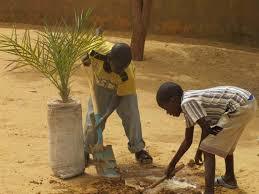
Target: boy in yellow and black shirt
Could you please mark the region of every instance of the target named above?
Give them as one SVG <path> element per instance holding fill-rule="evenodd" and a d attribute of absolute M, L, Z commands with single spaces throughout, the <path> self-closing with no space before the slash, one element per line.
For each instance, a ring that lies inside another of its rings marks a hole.
<path fill-rule="evenodd" d="M 90 88 L 92 88 L 91 98 L 89 99 L 88 106 L 88 111 L 86 117 L 86 123 L 84 129 L 85 151 L 87 157 L 89 154 L 89 145 L 93 145 L 97 143 L 96 131 L 91 124 L 90 118 L 90 114 L 94 112 L 93 97 L 98 109 L 98 113 L 101 117 L 100 121 L 98 125 L 104 129 L 106 121 L 113 111 L 116 110 L 120 118 L 121 118 L 124 129 L 129 141 L 128 144 L 128 148 L 131 153 L 135 153 L 136 160 L 142 163 L 151 163 L 153 159 L 148 152 L 144 150 L 145 144 L 142 138 L 142 132 L 136 92 L 135 79 L 135 68 L 131 61 L 131 49 L 126 43 L 118 43 L 114 44 L 106 42 L 106 51 L 93 51 L 82 59 L 83 64 L 90 67 Z"/>

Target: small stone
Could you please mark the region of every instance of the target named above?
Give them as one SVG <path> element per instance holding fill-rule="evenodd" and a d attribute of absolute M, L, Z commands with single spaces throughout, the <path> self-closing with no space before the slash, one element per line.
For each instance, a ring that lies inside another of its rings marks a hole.
<path fill-rule="evenodd" d="M 173 153 L 174 153 L 177 151 L 175 150 L 170 151 Z"/>
<path fill-rule="evenodd" d="M 187 165 L 192 168 L 195 166 L 195 162 L 192 158 L 188 163 Z"/>
<path fill-rule="evenodd" d="M 31 90 L 28 92 L 37 93 L 37 91 L 35 90 Z"/>
<path fill-rule="evenodd" d="M 54 180 L 50 180 L 49 182 L 50 184 L 54 184 L 58 182 Z"/>
<path fill-rule="evenodd" d="M 42 184 L 34 180 L 31 181 L 30 182 L 30 183 L 40 185 L 38 184 Z"/>
<path fill-rule="evenodd" d="M 23 160 L 19 160 L 16 162 L 20 164 L 26 162 Z"/>
<path fill-rule="evenodd" d="M 239 172 L 241 173 L 245 171 L 244 169 L 240 169 Z"/>
<path fill-rule="evenodd" d="M 259 158 L 259 153 L 257 155 Z"/>
<path fill-rule="evenodd" d="M 13 98 L 7 98 L 7 101 L 15 101 L 15 99 Z"/>
<path fill-rule="evenodd" d="M 180 178 L 179 181 L 180 182 L 185 182 L 185 179 L 184 178 Z"/>

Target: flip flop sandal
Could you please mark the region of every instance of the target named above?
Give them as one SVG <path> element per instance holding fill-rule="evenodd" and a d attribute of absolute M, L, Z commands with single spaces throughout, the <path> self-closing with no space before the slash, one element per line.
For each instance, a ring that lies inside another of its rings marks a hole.
<path fill-rule="evenodd" d="M 153 161 L 153 159 L 147 151 L 143 150 L 140 151 L 136 153 L 135 152 L 135 157 L 137 161 L 141 164 L 151 164 Z"/>
<path fill-rule="evenodd" d="M 225 182 L 222 176 L 218 177 L 216 177 L 215 180 L 214 185 L 216 186 L 220 186 L 230 189 L 235 189 L 239 186 L 235 185 L 229 184 Z"/>

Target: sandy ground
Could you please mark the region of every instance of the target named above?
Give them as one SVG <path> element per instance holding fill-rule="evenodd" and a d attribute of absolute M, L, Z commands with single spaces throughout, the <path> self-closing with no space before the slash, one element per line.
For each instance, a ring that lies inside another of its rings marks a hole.
<path fill-rule="evenodd" d="M 114 114 L 108 121 L 107 128 L 104 133 L 106 144 L 112 144 L 114 149 L 118 164 L 124 178 L 136 177 L 153 174 L 154 169 L 160 176 L 182 141 L 184 132 L 184 121 L 182 117 L 177 119 L 169 116 L 156 105 L 155 94 L 158 87 L 162 82 L 171 80 L 179 83 L 186 89 L 196 89 L 219 85 L 235 85 L 251 90 L 259 99 L 259 52 L 254 49 L 238 47 L 219 43 L 204 42 L 190 39 L 173 40 L 168 43 L 161 36 L 159 41 L 148 40 L 146 44 L 145 62 L 136 62 L 137 70 L 137 82 L 139 105 L 143 129 L 143 134 L 147 147 L 154 158 L 154 164 L 149 166 L 141 166 L 135 162 L 134 157 L 127 149 L 127 140 L 118 116 Z M 133 189 L 125 186 L 123 181 L 115 181 L 100 179 L 96 175 L 94 166 L 86 169 L 84 175 L 70 180 L 62 181 L 54 177 L 48 165 L 48 138 L 47 115 L 47 100 L 53 96 L 57 96 L 57 92 L 51 84 L 39 74 L 30 70 L 8 73 L 4 73 L 2 68 L 10 56 L 0 53 L 0 60 L 1 69 L 0 84 L 0 190 L 1 194 L 19 193 L 24 194 L 38 194 L 48 193 L 52 194 L 93 193 L 138 193 Z M 216 193 L 242 194 L 259 193 L 259 139 L 259 133 L 258 129 L 259 113 L 257 113 L 256 119 L 249 124 L 240 141 L 235 154 L 235 171 L 240 189 L 232 191 L 218 188 Z M 72 89 L 72 95 L 81 99 L 84 116 L 86 111 L 86 103 L 89 96 L 87 81 L 83 73 L 79 72 L 74 78 Z M 191 182 L 202 188 L 204 167 L 187 167 L 177 176 L 186 178 Z M 194 157 L 201 129 L 197 128 L 193 145 L 181 161 L 185 164 Z M 223 159 L 217 157 L 217 175 L 224 173 L 224 166 Z M 126 38 L 117 38 L 109 35 L 108 39 L 112 41 L 130 41 Z M 9 28 L 0 28 L 1 33 L 10 33 Z M 193 193 L 190 191 L 182 191 L 182 193 Z"/>

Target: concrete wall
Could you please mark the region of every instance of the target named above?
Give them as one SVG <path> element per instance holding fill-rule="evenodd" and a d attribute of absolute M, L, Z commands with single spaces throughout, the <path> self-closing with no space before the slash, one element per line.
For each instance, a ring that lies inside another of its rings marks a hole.
<path fill-rule="evenodd" d="M 231 41 L 232 42 L 247 43 L 259 46 L 259 0 L 153 0 L 153 6 L 150 29 L 151 33 L 172 35 L 176 34 L 193 37 L 200 37 Z M 42 24 L 45 19 L 50 23 L 54 22 L 56 18 L 63 16 L 70 22 L 73 18 L 74 10 L 78 10 L 91 7 L 95 9 L 93 18 L 96 23 L 102 24 L 105 29 L 127 31 L 131 29 L 130 12 L 130 0 L 7 0 L 0 0 L 0 21 L 5 22 L 18 22 L 34 24 Z"/>

